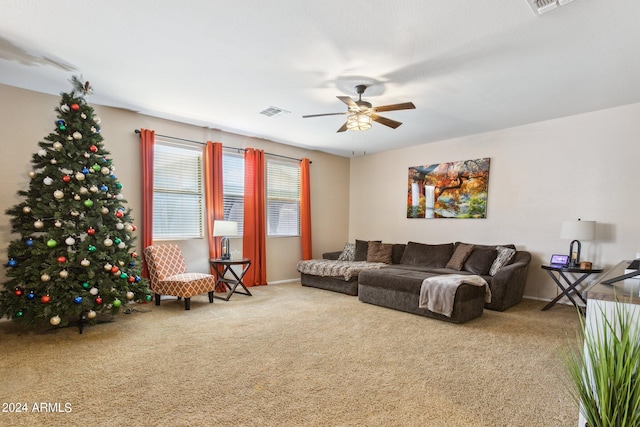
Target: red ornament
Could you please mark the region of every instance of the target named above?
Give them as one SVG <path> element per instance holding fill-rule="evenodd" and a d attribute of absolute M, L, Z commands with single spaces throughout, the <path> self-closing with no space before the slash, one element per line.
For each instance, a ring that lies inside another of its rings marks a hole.
<path fill-rule="evenodd" d="M 57 261 L 60 263 L 65 263 L 67 261 L 66 257 L 62 256 L 61 256 L 57 258 Z"/>
<path fill-rule="evenodd" d="M 113 266 L 111 269 L 111 272 L 115 274 L 118 273 L 119 269 L 117 266 Z"/>
<path fill-rule="evenodd" d="M 138 254 L 136 252 L 132 252 L 131 255 L 132 258 L 137 258 Z"/>
<path fill-rule="evenodd" d="M 75 103 L 70 106 L 70 107 L 72 110 L 77 111 L 81 108 L 80 107 L 78 104 Z"/>
<path fill-rule="evenodd" d="M 71 177 L 67 175 L 66 175 L 62 177 L 63 182 L 68 183 L 71 181 Z"/>
<path fill-rule="evenodd" d="M 136 226 L 132 224 L 132 231 L 136 231 Z"/>
<path fill-rule="evenodd" d="M 45 304 L 49 303 L 51 298 L 50 297 L 49 295 L 46 295 L 42 296 L 40 300 L 41 300 L 41 303 Z"/>
<path fill-rule="evenodd" d="M 87 234 L 90 235 L 94 235 L 95 233 L 95 228 L 94 230 L 91 226 L 87 231 Z"/>
<path fill-rule="evenodd" d="M 97 146 L 93 145 L 92 144 L 89 148 L 90 151 L 94 153 L 98 151 L 98 150 Z"/>
<path fill-rule="evenodd" d="M 123 216 L 123 215 L 122 211 L 117 211 L 115 214 L 116 217 L 118 218 L 122 218 Z"/>
<path fill-rule="evenodd" d="M 98 306 L 99 305 L 103 303 L 103 299 L 101 297 L 97 297 L 95 300 L 95 302 Z"/>
<path fill-rule="evenodd" d="M 127 279 L 127 280 L 129 283 L 133 283 L 135 281 L 135 277 L 131 276 L 130 275 Z"/>
<path fill-rule="evenodd" d="M 23 294 L 23 290 L 21 288 L 17 287 L 14 290 L 14 294 L 17 296 L 22 296 Z"/>

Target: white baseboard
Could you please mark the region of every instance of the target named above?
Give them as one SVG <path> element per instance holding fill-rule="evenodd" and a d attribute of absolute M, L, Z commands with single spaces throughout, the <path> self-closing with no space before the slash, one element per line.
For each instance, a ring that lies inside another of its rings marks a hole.
<path fill-rule="evenodd" d="M 296 278 L 294 279 L 287 279 L 283 280 L 275 281 L 268 282 L 268 285 L 277 284 L 289 283 L 298 282 L 300 281 L 300 278 Z"/>
<path fill-rule="evenodd" d="M 546 302 L 550 302 L 552 300 L 549 298 L 545 298 L 535 297 L 524 295 L 523 298 L 528 299 L 542 301 Z M 570 306 L 573 305 L 566 297 L 563 297 L 562 299 L 555 303 L 557 304 L 561 304 Z M 583 305 L 580 300 L 576 298 L 576 299 L 579 303 L 579 305 L 583 306 Z"/>

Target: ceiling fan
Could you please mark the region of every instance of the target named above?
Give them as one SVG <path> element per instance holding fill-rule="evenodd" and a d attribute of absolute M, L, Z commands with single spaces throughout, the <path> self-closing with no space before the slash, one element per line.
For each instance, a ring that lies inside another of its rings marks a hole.
<path fill-rule="evenodd" d="M 345 96 L 336 96 L 349 107 L 347 112 L 307 115 L 301 117 L 306 118 L 336 115 L 348 115 L 347 120 L 336 132 L 343 132 L 347 130 L 365 130 L 371 128 L 371 120 L 395 129 L 403 123 L 383 117 L 376 114 L 378 112 L 412 109 L 416 108 L 412 102 L 373 107 L 371 103 L 362 100 L 362 94 L 366 91 L 367 85 L 355 85 L 356 92 L 359 96 L 356 102 L 351 97 Z"/>

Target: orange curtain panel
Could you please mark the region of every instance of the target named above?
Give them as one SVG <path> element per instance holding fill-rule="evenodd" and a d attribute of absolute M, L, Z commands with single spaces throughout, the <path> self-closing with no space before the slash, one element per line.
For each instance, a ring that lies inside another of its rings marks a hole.
<path fill-rule="evenodd" d="M 203 162 L 204 169 L 205 189 L 206 219 L 208 234 L 209 258 L 220 258 L 220 243 L 221 237 L 213 237 L 214 220 L 224 220 L 223 189 L 223 148 L 221 142 L 215 142 L 207 141 L 204 151 Z M 211 267 L 211 273 L 213 274 L 213 267 Z"/>
<path fill-rule="evenodd" d="M 245 179 L 244 212 L 243 256 L 249 258 L 252 263 L 244 278 L 245 285 L 249 286 L 266 285 L 266 248 L 265 177 L 265 163 L 263 150 L 246 149 L 245 154 Z"/>
<path fill-rule="evenodd" d="M 302 260 L 307 260 L 312 259 L 312 241 L 311 218 L 310 184 L 309 169 L 310 162 L 308 158 L 303 158 L 300 165 L 301 171 L 301 183 L 300 206 L 300 216 Z"/>
<path fill-rule="evenodd" d="M 143 249 L 152 244 L 153 240 L 153 198 L 154 176 L 154 155 L 155 131 L 141 128 L 140 133 L 141 144 L 142 194 L 142 207 L 141 244 Z M 145 261 L 142 266 L 142 276 L 148 278 L 148 271 Z"/>

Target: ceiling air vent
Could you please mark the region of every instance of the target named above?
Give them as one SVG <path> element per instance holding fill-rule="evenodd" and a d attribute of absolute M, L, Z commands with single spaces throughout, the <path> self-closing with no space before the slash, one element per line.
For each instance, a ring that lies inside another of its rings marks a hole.
<path fill-rule="evenodd" d="M 535 15 L 540 15 L 572 1 L 573 0 L 527 0 L 527 4 L 528 3 Z"/>
<path fill-rule="evenodd" d="M 278 116 L 290 113 L 291 112 L 277 107 L 271 106 L 261 111 L 260 114 L 270 117 Z"/>

